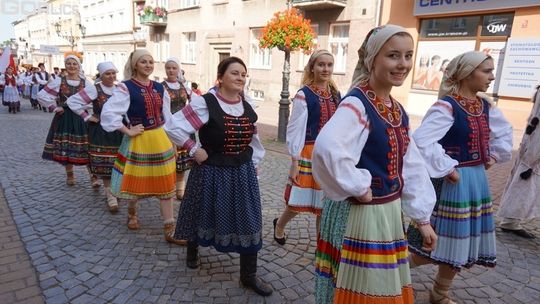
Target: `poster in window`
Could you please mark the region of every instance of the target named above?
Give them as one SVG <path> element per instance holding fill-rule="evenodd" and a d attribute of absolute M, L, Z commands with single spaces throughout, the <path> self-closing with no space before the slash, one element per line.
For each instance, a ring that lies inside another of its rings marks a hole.
<path fill-rule="evenodd" d="M 438 91 L 442 79 L 443 73 L 450 60 L 461 53 L 474 50 L 476 41 L 474 40 L 455 40 L 451 41 L 421 41 L 418 43 L 416 61 L 413 76 L 413 81 L 412 88 L 415 89 Z"/>
<path fill-rule="evenodd" d="M 506 44 L 505 40 L 500 42 L 481 42 L 479 50 L 489 55 L 493 58 L 494 66 L 494 72 L 495 80 L 491 84 L 486 93 L 493 93 L 497 94 L 498 92 L 500 80 L 505 53 L 506 48 Z"/>

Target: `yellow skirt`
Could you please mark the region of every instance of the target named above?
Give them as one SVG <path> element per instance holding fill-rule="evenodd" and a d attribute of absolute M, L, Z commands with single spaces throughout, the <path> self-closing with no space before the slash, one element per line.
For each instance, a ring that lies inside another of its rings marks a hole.
<path fill-rule="evenodd" d="M 176 163 L 175 158 L 176 152 L 162 127 L 156 129 L 146 130 L 140 135 L 134 137 L 124 136 L 113 169 L 111 180 L 111 190 L 114 195 L 120 198 L 129 199 L 133 199 L 141 197 L 154 196 L 164 199 L 173 197 L 175 192 L 176 174 Z"/>

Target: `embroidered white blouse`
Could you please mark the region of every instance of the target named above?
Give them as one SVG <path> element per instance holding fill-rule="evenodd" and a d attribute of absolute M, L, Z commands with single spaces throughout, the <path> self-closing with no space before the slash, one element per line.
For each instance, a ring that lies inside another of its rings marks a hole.
<path fill-rule="evenodd" d="M 75 113 L 81 116 L 86 122 L 91 116 L 88 111 L 88 110 L 93 108 L 92 101 L 98 97 L 98 93 L 95 85 L 91 85 L 86 87 L 78 93 L 73 95 L 67 99 L 67 104 L 70 109 Z M 102 88 L 103 92 L 108 95 L 112 95 L 113 89 L 115 87 L 108 87 L 100 83 L 96 85 L 98 85 Z"/>
<path fill-rule="evenodd" d="M 60 89 L 61 81 L 61 77 L 56 77 L 58 78 L 49 81 L 43 89 L 38 92 L 37 98 L 39 103 L 43 106 L 51 110 L 57 107 L 56 100 L 58 96 Z M 77 86 L 80 84 L 80 80 L 69 80 L 68 78 L 67 83 L 71 86 Z M 91 82 L 85 79 L 85 87 L 94 86 Z"/>
<path fill-rule="evenodd" d="M 424 117 L 420 127 L 414 132 L 413 136 L 420 152 L 426 162 L 428 171 L 431 177 L 438 178 L 444 177 L 451 173 L 458 164 L 457 160 L 451 158 L 445 151 L 438 141 L 443 138 L 452 126 L 454 122 L 452 106 L 449 102 L 443 100 L 439 100 L 433 104 Z M 489 142 L 490 150 L 490 155 L 498 162 L 505 162 L 510 160 L 512 156 L 512 127 L 497 107 L 490 107 L 489 114 L 490 138 Z"/>
<path fill-rule="evenodd" d="M 316 140 L 313 153 L 312 164 L 313 175 L 328 198 L 337 201 L 341 201 L 351 197 L 359 197 L 366 193 L 371 184 L 372 176 L 368 170 L 355 167 L 361 156 L 370 132 L 370 122 L 362 102 L 356 97 L 350 96 L 343 99 L 334 115 L 321 130 Z M 403 182 L 401 201 L 404 212 L 413 219 L 420 222 L 429 221 L 436 199 L 435 193 L 423 160 L 410 133 L 410 142 L 406 153 L 403 159 L 403 168 L 402 172 Z"/>
<path fill-rule="evenodd" d="M 205 100 L 202 96 L 194 95 L 190 103 L 180 111 L 176 112 L 172 117 L 172 120 L 168 121 L 165 126 L 165 130 L 170 138 L 174 143 L 187 149 L 191 156 L 201 145 L 190 139 L 190 135 L 193 134 L 209 121 L 209 111 Z M 232 116 L 241 116 L 244 112 L 243 102 L 231 103 L 226 102 L 219 98 L 215 91 L 210 91 L 216 98 L 223 111 Z M 258 134 L 254 134 L 250 145 L 253 151 L 252 161 L 256 167 L 264 156 L 265 150 L 259 138 Z M 246 101 L 254 108 L 253 104 L 248 100 Z"/>
<path fill-rule="evenodd" d="M 112 95 L 104 105 L 101 114 L 100 121 L 101 125 L 105 131 L 110 132 L 116 131 L 124 126 L 122 122 L 124 118 L 129 119 L 126 115 L 131 102 L 129 90 L 124 83 L 120 83 L 112 90 Z M 164 88 L 163 101 L 163 106 L 162 110 L 165 122 L 166 123 L 171 119 L 172 115 L 170 109 L 170 97 L 167 91 Z"/>

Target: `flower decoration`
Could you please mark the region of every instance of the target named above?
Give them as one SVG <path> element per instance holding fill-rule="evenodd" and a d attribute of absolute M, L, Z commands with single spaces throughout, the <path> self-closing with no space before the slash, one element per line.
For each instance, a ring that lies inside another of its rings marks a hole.
<path fill-rule="evenodd" d="M 153 12 L 154 12 L 155 15 L 159 17 L 163 17 L 167 16 L 167 10 L 163 7 L 156 7 Z"/>
<path fill-rule="evenodd" d="M 303 17 L 296 8 L 292 8 L 284 11 L 275 13 L 273 17 L 262 30 L 262 34 L 259 38 L 261 48 L 271 48 L 276 47 L 281 50 L 295 51 L 301 49 L 307 54 L 311 53 L 313 46 L 313 41 L 315 34 L 311 26 L 310 20 Z"/>

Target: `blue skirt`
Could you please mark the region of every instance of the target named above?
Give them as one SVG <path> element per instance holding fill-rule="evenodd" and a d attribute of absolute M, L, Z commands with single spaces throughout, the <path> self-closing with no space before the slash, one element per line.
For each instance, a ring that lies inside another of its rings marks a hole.
<path fill-rule="evenodd" d="M 253 163 L 251 161 L 236 167 L 220 167 L 203 164 L 199 165 L 195 163 L 188 177 L 184 198 L 180 207 L 176 225 L 175 238 L 193 241 L 204 247 L 212 246 L 219 252 L 233 252 L 249 254 L 258 252 L 262 246 L 262 219 L 261 204 L 258 181 Z"/>
<path fill-rule="evenodd" d="M 438 236 L 437 247 L 431 254 L 421 250 L 422 238 L 417 228 L 410 226 L 408 232 L 409 247 L 410 251 L 439 263 L 445 263 L 459 270 L 463 267 L 468 268 L 475 264 L 491 267 L 496 266 L 496 244 L 492 202 L 486 173 L 483 165 L 457 168 L 460 178 L 457 184 L 450 183 L 442 179 L 434 180 L 434 185 L 437 192 L 437 202 L 431 217 L 431 224 Z"/>

